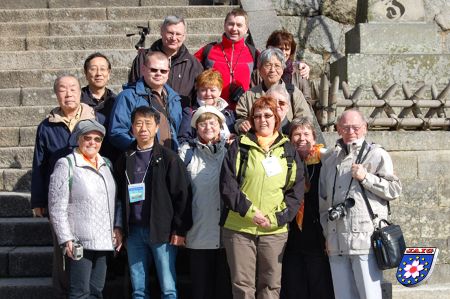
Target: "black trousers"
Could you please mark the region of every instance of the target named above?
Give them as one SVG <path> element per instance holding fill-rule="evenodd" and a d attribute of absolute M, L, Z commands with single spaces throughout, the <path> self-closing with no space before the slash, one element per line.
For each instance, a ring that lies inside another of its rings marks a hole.
<path fill-rule="evenodd" d="M 218 299 L 232 299 L 230 276 L 225 250 L 223 249 L 189 249 L 190 273 L 192 284 L 192 299 L 209 299 L 213 298 Z"/>
<path fill-rule="evenodd" d="M 329 262 L 327 256 L 313 255 L 309 255 L 297 252 L 290 252 L 286 251 L 283 258 L 282 279 L 282 283 L 280 297 L 282 299 L 296 299 L 300 298 L 305 299 L 334 299 L 334 293 Z"/>

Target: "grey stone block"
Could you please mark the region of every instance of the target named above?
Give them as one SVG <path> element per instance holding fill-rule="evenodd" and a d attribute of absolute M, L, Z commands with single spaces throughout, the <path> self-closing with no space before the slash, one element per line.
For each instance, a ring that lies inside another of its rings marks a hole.
<path fill-rule="evenodd" d="M 28 168 L 32 166 L 33 153 L 34 147 L 8 147 L 6 148 L 0 148 L 0 168 Z"/>
<path fill-rule="evenodd" d="M 46 22 L 36 22 L 32 23 L 0 23 L 0 34 L 3 38 L 8 36 L 13 37 L 21 36 L 19 37 L 36 36 L 45 36 L 49 34 L 50 23 Z"/>
<path fill-rule="evenodd" d="M 91 1 L 93 0 L 74 0 L 70 1 L 58 0 L 48 0 L 48 8 L 75 8 L 98 7 L 103 7 L 126 6 L 139 6 L 140 0 L 111 0 L 107 1 L 97 0 Z"/>
<path fill-rule="evenodd" d="M 49 35 L 56 36 L 85 35 L 111 35 L 131 33 L 138 33 L 136 26 L 147 26 L 150 21 L 150 34 L 159 34 L 162 20 L 156 20 L 145 18 L 141 20 L 129 20 L 115 21 L 111 20 L 105 21 L 88 21 L 66 22 L 52 22 L 49 27 Z M 206 32 L 213 34 L 220 34 L 223 30 L 223 17 L 219 18 L 198 18 L 186 19 L 188 34 L 200 34 Z"/>
<path fill-rule="evenodd" d="M 427 285 L 427 284 L 412 288 L 405 287 L 400 285 L 395 285 L 393 288 L 393 298 L 396 299 L 406 298 L 411 299 L 448 299 L 448 295 L 450 292 L 450 282 L 445 284 L 437 285 Z"/>
<path fill-rule="evenodd" d="M 222 18 L 222 24 L 223 26 L 223 21 L 226 15 L 231 9 L 227 6 L 177 6 L 159 7 L 112 7 L 107 9 L 107 20 L 143 20 L 158 19 L 162 21 L 165 16 L 170 15 L 175 15 L 182 16 L 185 18 L 197 18 L 201 17 L 216 18 Z"/>
<path fill-rule="evenodd" d="M 448 182 L 448 179 L 445 179 L 441 181 L 439 185 L 439 192 L 440 196 L 439 201 L 439 206 L 442 207 L 449 208 L 450 206 L 450 184 L 446 183 Z"/>
<path fill-rule="evenodd" d="M 52 238 L 50 229 L 50 225 L 47 218 L 0 218 L 0 246 L 52 246 Z"/>
<path fill-rule="evenodd" d="M 392 210 L 391 220 L 395 223 L 400 225 L 402 229 L 405 239 L 406 244 L 410 244 L 410 241 L 422 235 L 422 231 L 423 225 L 420 219 L 421 208 L 410 207 L 406 205 L 399 201 L 397 206 L 391 208 L 391 212 Z"/>
<path fill-rule="evenodd" d="M 189 5 L 190 0 L 140 0 L 140 5 L 143 6 L 178 6 Z"/>
<path fill-rule="evenodd" d="M 2 122 L 0 126 L 5 127 L 23 126 L 38 125 L 41 121 L 45 119 L 48 114 L 55 106 L 37 106 L 33 107 L 29 106 L 25 107 L 19 106 L 21 107 L 0 107 L 0 118 Z"/>
<path fill-rule="evenodd" d="M 305 35 L 306 43 L 305 47 L 317 53 L 327 52 L 330 53 L 335 52 L 339 52 L 344 53 L 344 38 L 343 25 L 324 16 L 318 16 L 310 19 L 307 26 Z"/>
<path fill-rule="evenodd" d="M 0 192 L 0 217 L 29 217 L 33 216 L 32 211 L 30 207 L 30 193 L 6 192 Z"/>
<path fill-rule="evenodd" d="M 13 250 L 15 248 L 13 247 L 0 247 L 0 277 L 7 277 L 9 273 L 9 252 Z"/>
<path fill-rule="evenodd" d="M 384 2 L 377 0 L 369 0 L 367 1 L 358 1 L 357 15 L 356 20 L 357 23 L 372 22 L 390 22 L 394 23 L 403 22 L 408 22 L 425 21 L 425 12 L 423 2 L 423 0 L 408 0 Z"/>
<path fill-rule="evenodd" d="M 0 279 L 0 294 L 2 294 L 3 298 L 14 299 L 54 299 L 51 278 L 6 278 L 4 279 Z"/>
<path fill-rule="evenodd" d="M 346 40 L 346 53 L 377 54 L 393 54 L 408 53 L 412 54 L 421 53 L 434 54 L 442 52 L 438 33 L 438 29 L 434 24 L 414 23 L 402 23 L 380 24 L 367 23 L 363 24 L 358 24 L 351 30 L 346 33 L 345 42 Z"/>
<path fill-rule="evenodd" d="M 450 212 L 450 208 L 441 208 L 437 210 L 435 209 L 422 209 L 420 212 L 420 224 L 422 225 L 421 232 L 421 237 L 427 238 L 428 237 L 433 236 L 434 239 L 440 238 L 441 239 L 450 237 L 450 223 L 448 220 L 448 216 Z"/>
<path fill-rule="evenodd" d="M 358 0 L 323 0 L 321 3 L 322 14 L 340 23 L 347 24 L 355 24 L 355 20 L 357 4 Z"/>
<path fill-rule="evenodd" d="M 19 128 L 15 127 L 0 127 L 0 147 L 11 147 L 18 146 L 19 144 Z"/>
<path fill-rule="evenodd" d="M 0 50 L 5 51 L 22 51 L 26 50 L 26 42 L 25 38 L 21 37 L 11 37 L 7 38 L 3 37 L 0 40 L 1 45 L 0 46 Z"/>
<path fill-rule="evenodd" d="M 438 208 L 439 201 L 438 186 L 438 181 L 431 179 L 423 179 L 419 180 L 415 179 L 405 179 L 401 178 L 402 185 L 403 187 L 403 191 L 399 201 L 402 206 L 414 207 L 421 208 Z M 397 175 L 401 177 L 401 173 Z"/>
<path fill-rule="evenodd" d="M 60 20 L 70 21 L 93 20 L 106 20 L 106 8 L 65 8 L 61 9 L 41 9 L 19 10 L 6 10 L 0 11 L 0 22 L 17 22 L 17 20 L 27 20 L 27 22 L 61 21 Z"/>
<path fill-rule="evenodd" d="M 396 175 L 400 178 L 402 182 L 405 180 L 412 180 L 417 179 L 418 174 L 417 167 L 418 163 L 417 152 L 412 152 L 403 151 L 401 152 L 390 152 L 391 157 L 394 165 L 394 171 Z"/>
<path fill-rule="evenodd" d="M 31 169 L 29 168 L 27 169 L 4 169 L 1 178 L 3 182 L 1 185 L 5 191 L 31 191 Z"/>
<path fill-rule="evenodd" d="M 10 277 L 47 277 L 51 275 L 52 263 L 53 247 L 19 247 L 9 252 L 9 271 Z"/>
<path fill-rule="evenodd" d="M 37 127 L 22 127 L 19 129 L 20 145 L 21 146 L 34 146 L 35 142 Z"/>
<path fill-rule="evenodd" d="M 437 179 L 442 178 L 449 179 L 449 174 L 448 170 L 450 169 L 450 150 L 446 151 L 442 151 L 435 153 L 432 155 L 423 155 L 419 156 L 418 163 L 419 161 L 418 168 L 419 179 Z"/>
<path fill-rule="evenodd" d="M 331 78 L 338 76 L 344 81 L 348 82 L 350 88 L 354 89 L 362 84 L 369 85 L 376 83 L 383 88 L 388 87 L 395 83 L 401 84 L 404 83 L 414 86 L 420 83 L 442 85 L 448 84 L 448 70 L 450 67 L 450 54 L 393 54 L 389 55 L 377 54 L 348 54 L 347 56 L 335 62 L 331 66 Z"/>
<path fill-rule="evenodd" d="M 58 106 L 56 96 L 53 91 L 52 84 L 49 84 L 48 87 L 42 87 L 22 88 L 22 96 L 21 100 L 23 106 L 54 106 L 54 107 Z"/>
<path fill-rule="evenodd" d="M 248 12 L 249 22 L 249 26 L 251 29 L 252 40 L 253 40 L 255 47 L 261 51 L 265 49 L 268 36 L 273 31 L 281 29 L 281 24 L 278 20 L 277 16 L 274 10 L 268 10 L 264 11 L 254 11 Z"/>
<path fill-rule="evenodd" d="M 48 6 L 48 1 L 46 0 L 35 0 L 31 1 L 27 0 L 2 0 L 0 3 L 0 9 L 30 9 L 43 8 L 47 8 Z"/>
<path fill-rule="evenodd" d="M 1 107 L 18 106 L 21 104 L 20 95 L 20 89 L 16 88 L 13 88 L 9 89 L 1 89 L 0 92 L 0 103 Z"/>

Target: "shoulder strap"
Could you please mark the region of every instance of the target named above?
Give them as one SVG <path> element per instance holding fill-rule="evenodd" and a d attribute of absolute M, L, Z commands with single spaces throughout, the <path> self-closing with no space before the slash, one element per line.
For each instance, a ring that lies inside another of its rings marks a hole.
<path fill-rule="evenodd" d="M 102 156 L 102 157 L 104 160 L 107 166 L 110 168 L 111 172 L 113 171 L 113 167 L 112 163 L 109 158 Z"/>
<path fill-rule="evenodd" d="M 250 52 L 253 59 L 253 70 L 256 70 L 257 68 L 257 64 L 258 56 L 257 49 L 251 44 L 246 41 L 245 42 L 246 46 L 248 47 Z"/>
<path fill-rule="evenodd" d="M 68 179 L 69 183 L 69 193 L 71 192 L 73 181 L 73 164 L 71 159 L 67 156 L 65 158 L 67 159 L 69 168 L 68 167 L 69 181 Z"/>
<path fill-rule="evenodd" d="M 283 144 L 284 152 L 283 157 L 286 158 L 287 162 L 287 169 L 286 180 L 285 185 L 283 189 L 286 190 L 290 179 L 292 174 L 292 170 L 294 159 L 295 154 L 294 149 L 290 142 L 286 142 Z"/>
<path fill-rule="evenodd" d="M 294 96 L 295 86 L 293 84 L 289 83 L 285 83 L 285 85 L 286 89 L 289 94 L 290 98 L 290 103 L 292 111 L 294 112 Z"/>
<path fill-rule="evenodd" d="M 189 142 L 189 147 L 186 152 L 184 159 L 184 161 L 183 161 L 186 167 L 189 165 L 192 159 L 194 152 L 194 151 L 197 146 L 194 142 Z"/>
<path fill-rule="evenodd" d="M 243 177 L 245 177 L 245 174 L 247 166 L 248 158 L 248 154 L 250 147 L 249 145 L 243 144 L 239 143 L 242 138 L 242 136 L 238 142 L 238 147 L 240 155 L 240 159 L 239 168 L 237 175 L 237 181 L 240 187 L 242 185 Z"/>
<path fill-rule="evenodd" d="M 205 69 L 206 67 L 206 62 L 209 54 L 212 48 L 218 42 L 210 42 L 212 43 L 208 43 L 204 48 L 202 54 L 202 58 L 201 63 Z"/>

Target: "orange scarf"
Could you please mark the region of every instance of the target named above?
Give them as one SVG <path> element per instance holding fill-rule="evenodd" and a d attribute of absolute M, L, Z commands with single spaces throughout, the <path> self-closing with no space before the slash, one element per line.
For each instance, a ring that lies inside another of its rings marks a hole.
<path fill-rule="evenodd" d="M 311 149 L 308 155 L 304 161 L 306 165 L 308 165 L 318 164 L 320 161 L 320 157 L 321 155 L 320 150 L 325 146 L 322 144 L 315 144 Z M 302 230 L 303 221 L 304 215 L 304 206 L 305 196 L 303 200 L 299 209 L 296 216 L 296 222 L 300 230 Z M 308 193 L 310 189 L 311 185 L 309 175 L 307 169 L 305 165 L 305 175 L 306 173 L 305 182 L 305 193 Z"/>
<path fill-rule="evenodd" d="M 273 135 L 267 137 L 259 136 L 257 134 L 257 141 L 260 147 L 266 152 L 270 149 L 270 146 L 274 143 L 275 139 L 279 136 L 279 134 L 277 130 Z"/>

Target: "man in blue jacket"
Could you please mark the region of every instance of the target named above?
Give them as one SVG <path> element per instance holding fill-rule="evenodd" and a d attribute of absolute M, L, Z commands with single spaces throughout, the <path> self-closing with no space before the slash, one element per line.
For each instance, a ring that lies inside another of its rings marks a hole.
<path fill-rule="evenodd" d="M 137 107 L 144 106 L 154 107 L 161 115 L 161 121 L 159 125 L 158 140 L 160 144 L 177 151 L 178 145 L 177 136 L 181 121 L 182 115 L 182 110 L 180 100 L 180 96 L 166 83 L 168 79 L 170 70 L 168 57 L 162 52 L 148 52 L 145 56 L 142 71 L 142 77 L 135 83 L 125 85 L 123 91 L 118 95 L 111 114 L 109 130 L 110 142 L 116 147 L 122 151 L 126 151 L 135 140 L 131 133 L 131 114 Z"/>

